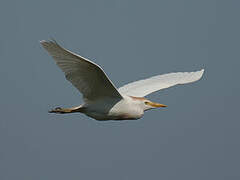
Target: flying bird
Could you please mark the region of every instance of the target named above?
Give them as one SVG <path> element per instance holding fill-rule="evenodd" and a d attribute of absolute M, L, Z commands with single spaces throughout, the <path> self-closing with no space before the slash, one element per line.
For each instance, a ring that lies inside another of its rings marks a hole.
<path fill-rule="evenodd" d="M 82 113 L 97 120 L 132 120 L 141 118 L 145 111 L 155 108 L 160 108 L 167 107 L 166 105 L 153 102 L 145 98 L 145 96 L 156 91 L 180 84 L 192 83 L 200 79 L 204 73 L 204 69 L 194 72 L 182 72 L 172 73 L 154 76 L 147 79 L 132 82 L 117 89 L 100 66 L 89 60 L 62 47 L 54 40 L 47 41 L 43 40 L 40 43 L 54 59 L 56 63 L 64 73 L 67 80 L 81 92 L 83 96 L 84 103 L 76 107 L 66 108 L 58 107 L 48 112 L 53 113 L 58 113 L 62 114 L 69 113 Z"/>

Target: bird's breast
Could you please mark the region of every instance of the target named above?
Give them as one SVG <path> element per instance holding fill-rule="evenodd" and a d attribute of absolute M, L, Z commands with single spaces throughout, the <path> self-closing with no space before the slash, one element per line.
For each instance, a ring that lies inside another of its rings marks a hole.
<path fill-rule="evenodd" d="M 116 119 L 138 119 L 142 117 L 143 115 L 143 110 L 141 109 L 137 106 L 133 104 L 123 100 L 113 106 L 110 110 L 108 114 Z"/>
<path fill-rule="evenodd" d="M 83 113 L 97 120 L 123 120 L 138 119 L 142 117 L 143 115 L 143 110 L 141 109 L 137 106 L 123 99 L 117 102 L 107 101 L 106 100 L 93 103 L 86 106 L 86 110 Z"/>

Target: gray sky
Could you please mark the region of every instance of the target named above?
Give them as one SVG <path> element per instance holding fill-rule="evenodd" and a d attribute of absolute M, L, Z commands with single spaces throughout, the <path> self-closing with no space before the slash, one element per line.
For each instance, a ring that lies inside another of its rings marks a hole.
<path fill-rule="evenodd" d="M 39 1 L 27 0 L 3 0 L 0 4 L 0 79 L 1 83 L 0 104 L 0 180 L 49 180 L 82 179 L 86 180 L 99 179 L 129 180 L 136 179 L 141 180 L 152 179 L 183 180 L 231 180 L 240 178 L 240 144 L 239 97 L 240 34 L 239 12 L 240 1 L 208 0 L 195 1 L 191 0 L 133 1 L 100 0 L 76 1 L 70 0 L 65 2 L 44 0 Z M 70 106 L 82 103 L 81 96 L 75 88 L 65 79 L 63 74 L 48 54 L 40 47 L 39 40 L 51 38 L 55 38 L 62 46 L 94 61 L 102 66 L 116 86 L 120 86 L 128 82 L 164 73 L 176 71 L 194 71 L 202 68 L 206 69 L 203 79 L 193 84 L 178 86 L 149 95 L 148 99 L 168 105 L 167 109 L 148 111 L 140 121 L 110 122 L 98 122 L 81 114 L 65 115 L 47 114 L 48 109 L 58 106 Z"/>

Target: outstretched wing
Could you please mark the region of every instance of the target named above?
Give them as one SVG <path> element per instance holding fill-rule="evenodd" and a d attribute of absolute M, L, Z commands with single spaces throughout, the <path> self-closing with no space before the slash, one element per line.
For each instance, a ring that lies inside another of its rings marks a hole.
<path fill-rule="evenodd" d="M 150 78 L 130 83 L 123 86 L 118 89 L 121 94 L 123 94 L 131 96 L 143 97 L 149 94 L 162 89 L 168 88 L 172 86 L 180 84 L 184 84 L 194 82 L 200 79 L 204 73 L 204 69 L 202 69 L 202 70 L 194 72 L 182 72 L 172 73 L 154 76 Z"/>
<path fill-rule="evenodd" d="M 54 59 L 56 63 L 61 69 L 65 73 L 66 79 L 70 81 L 83 95 L 84 99 L 90 100 L 94 100 L 105 97 L 123 98 L 118 91 L 111 82 L 106 75 L 101 67 L 87 59 L 80 56 L 70 51 L 63 48 L 54 41 L 55 40 L 49 41 L 42 40 L 44 41 L 39 41 L 42 45 Z"/>

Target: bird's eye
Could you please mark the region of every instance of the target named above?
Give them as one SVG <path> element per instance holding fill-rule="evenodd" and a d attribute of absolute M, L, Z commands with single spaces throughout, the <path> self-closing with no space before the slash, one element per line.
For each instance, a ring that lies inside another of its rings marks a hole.
<path fill-rule="evenodd" d="M 143 102 L 146 104 L 144 105 L 148 105 L 148 102 L 147 101 Z"/>

